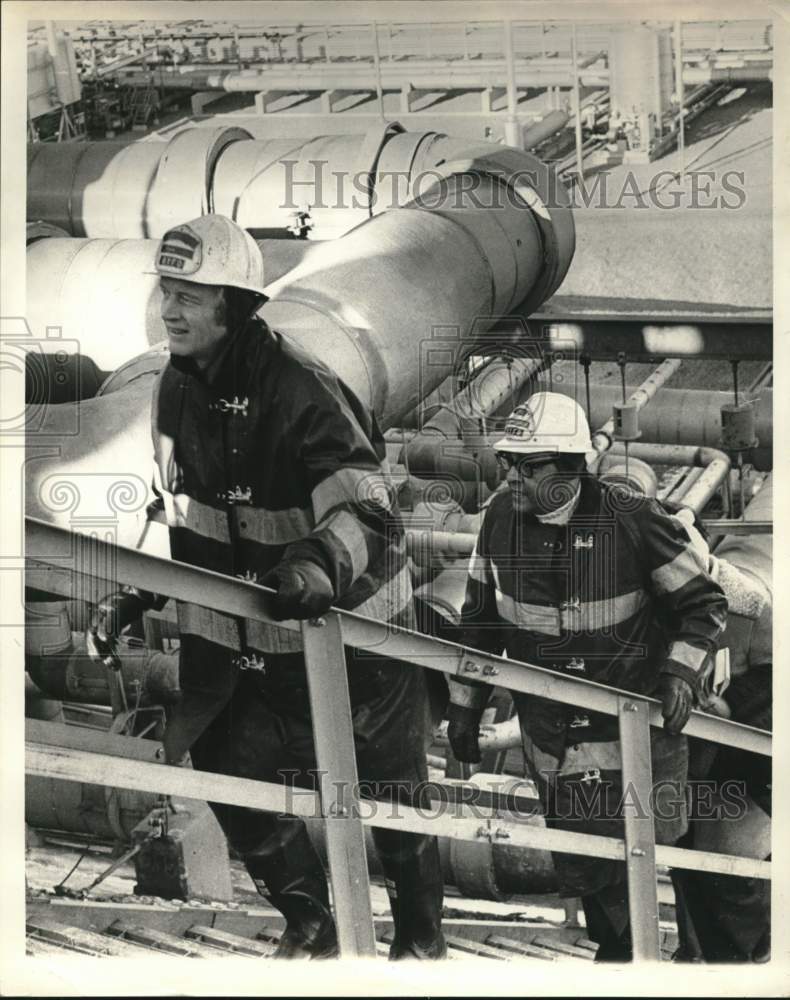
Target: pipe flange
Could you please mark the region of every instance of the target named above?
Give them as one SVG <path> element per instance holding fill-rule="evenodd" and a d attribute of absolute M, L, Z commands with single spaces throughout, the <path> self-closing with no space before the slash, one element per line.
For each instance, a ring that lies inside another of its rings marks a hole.
<path fill-rule="evenodd" d="M 560 286 L 570 266 L 575 249 L 575 232 L 570 197 L 554 170 L 529 153 L 505 147 L 494 147 L 490 152 L 478 147 L 472 150 L 468 160 L 455 159 L 437 166 L 437 173 L 444 176 L 467 172 L 485 173 L 505 183 L 531 212 L 539 231 L 543 247 L 543 266 L 539 276 L 526 298 L 519 304 L 519 312 L 528 315 L 537 310 Z"/>

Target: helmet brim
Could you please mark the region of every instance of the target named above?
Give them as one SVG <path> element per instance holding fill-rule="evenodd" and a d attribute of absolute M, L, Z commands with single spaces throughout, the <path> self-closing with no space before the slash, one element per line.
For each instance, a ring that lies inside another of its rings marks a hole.
<path fill-rule="evenodd" d="M 232 287 L 253 292 L 261 296 L 268 302 L 269 296 L 263 288 L 252 284 L 240 283 L 230 281 L 225 283 L 201 281 L 199 278 L 192 276 L 180 278 L 176 275 L 165 274 L 156 270 L 150 270 L 146 269 L 141 272 L 143 274 L 163 278 L 172 278 L 210 287 Z"/>

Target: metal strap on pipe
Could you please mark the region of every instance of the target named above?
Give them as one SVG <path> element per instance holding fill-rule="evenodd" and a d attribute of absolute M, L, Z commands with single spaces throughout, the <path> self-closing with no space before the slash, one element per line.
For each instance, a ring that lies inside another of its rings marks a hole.
<path fill-rule="evenodd" d="M 111 567 L 115 578 L 105 577 L 107 591 L 116 588 L 119 580 L 134 586 L 241 617 L 271 623 L 270 590 L 257 585 L 92 538 L 81 539 L 90 547 L 86 568 L 76 564 L 77 535 L 35 518 L 26 517 L 26 552 L 28 560 L 54 567 L 70 575 L 51 574 L 52 591 L 71 598 L 74 576 L 97 593 L 95 565 Z M 620 697 L 633 697 L 633 693 L 572 677 L 565 677 L 540 667 L 498 657 L 334 608 L 340 616 L 345 643 L 432 669 L 486 681 L 495 680 L 499 686 L 616 716 Z M 772 756 L 771 733 L 694 711 L 684 731 L 691 736 L 765 755 Z M 650 706 L 650 725 L 663 727 L 659 701 L 646 699 Z M 278 622 L 278 627 L 298 631 L 298 622 Z"/>
<path fill-rule="evenodd" d="M 149 235 L 160 237 L 172 226 L 191 218 L 213 211 L 212 184 L 217 161 L 227 146 L 234 142 L 254 138 L 247 130 L 237 127 L 221 127 L 213 128 L 192 128 L 176 134 L 168 144 L 159 162 L 148 205 Z M 196 162 L 202 166 L 202 170 L 195 171 Z"/>
<path fill-rule="evenodd" d="M 366 133 L 359 152 L 359 168 L 357 173 L 364 175 L 368 202 L 367 208 L 369 217 L 374 214 L 373 209 L 377 167 L 381 156 L 388 143 L 394 136 L 405 132 L 404 126 L 397 122 L 383 122 L 370 128 Z"/>
<path fill-rule="evenodd" d="M 270 783 L 68 748 L 41 745 L 34 742 L 25 742 L 26 774 L 89 784 L 102 784 L 110 773 L 115 787 L 217 802 L 316 819 L 322 816 L 319 794 L 308 790 L 294 790 Z M 416 809 L 399 804 L 397 812 L 382 808 L 374 816 L 362 815 L 364 825 L 471 841 L 488 840 L 495 843 L 506 839 L 509 845 L 624 861 L 624 843 L 621 839 L 544 828 L 516 821 L 458 816 L 456 809 L 445 815 L 439 810 Z M 771 863 L 737 856 L 658 846 L 655 850 L 656 864 L 692 870 L 765 879 L 771 879 Z"/>

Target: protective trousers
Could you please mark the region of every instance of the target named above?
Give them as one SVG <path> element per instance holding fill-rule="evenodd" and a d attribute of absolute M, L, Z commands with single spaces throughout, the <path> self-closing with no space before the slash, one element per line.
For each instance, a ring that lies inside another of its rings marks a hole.
<path fill-rule="evenodd" d="M 526 765 L 541 800 L 548 828 L 586 834 L 623 838 L 623 810 L 627 808 L 653 818 L 657 843 L 674 844 L 687 828 L 685 792 L 688 763 L 687 737 L 665 733 L 662 729 L 651 728 L 651 762 L 653 785 L 649 803 L 638 802 L 632 789 L 623 788 L 620 741 L 584 741 L 585 726 L 569 726 L 565 733 L 565 743 L 557 756 L 541 749 L 531 735 L 528 697 L 517 693 L 513 698 L 519 716 Z M 596 962 L 628 962 L 632 960 L 632 949 L 625 864 L 619 861 L 552 851 L 561 896 L 581 897 L 589 938 L 599 944 Z"/>
<path fill-rule="evenodd" d="M 680 945 L 676 959 L 680 961 L 729 962 L 762 962 L 770 959 L 770 882 L 760 879 L 673 869 L 671 873 L 676 896 Z M 704 780 L 705 789 L 738 786 L 756 804 L 758 817 L 763 812 L 763 825 L 771 814 L 771 758 L 730 747 L 719 747 L 709 767 L 694 776 Z M 772 674 L 769 665 L 751 669 L 735 678 L 725 694 L 733 720 L 768 730 L 772 729 Z M 742 843 L 757 842 L 753 826 L 747 826 L 747 819 L 698 817 L 692 816 L 691 829 L 679 846 L 712 849 L 708 843 L 697 843 L 708 832 L 704 828 L 712 823 L 727 824 L 731 831 L 737 823 L 743 825 Z M 732 847 L 724 853 L 741 853 L 742 848 Z"/>
<path fill-rule="evenodd" d="M 244 672 L 230 702 L 193 745 L 192 756 L 195 768 L 302 788 L 317 789 L 316 762 L 303 661 L 287 671 L 272 671 L 273 676 Z M 423 671 L 399 662 L 346 649 L 360 793 L 365 799 L 427 807 L 425 748 L 428 706 Z M 336 953 L 336 941 L 324 868 L 310 840 L 304 822 L 294 817 L 211 803 L 232 848 L 243 858 L 256 887 L 285 915 L 287 927 L 278 951 L 281 956 L 322 957 Z M 387 882 L 395 930 L 389 957 L 439 958 L 446 952 L 441 931 L 443 883 L 436 837 L 375 828 L 373 836 Z"/>

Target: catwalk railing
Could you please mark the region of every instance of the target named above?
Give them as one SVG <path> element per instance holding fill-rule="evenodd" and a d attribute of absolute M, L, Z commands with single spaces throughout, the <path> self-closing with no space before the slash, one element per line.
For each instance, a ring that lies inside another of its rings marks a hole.
<path fill-rule="evenodd" d="M 656 845 L 651 809 L 624 810 L 624 839 L 535 827 L 513 819 L 481 818 L 399 806 L 389 814 L 359 797 L 351 715 L 343 648 L 344 644 L 449 674 L 488 680 L 502 687 L 618 717 L 620 733 L 623 787 L 632 789 L 635 803 L 651 803 L 650 727 L 664 725 L 658 701 L 439 640 L 344 611 L 333 610 L 319 619 L 278 624 L 285 629 L 302 631 L 320 786 L 318 794 L 263 782 L 185 769 L 161 763 L 161 747 L 153 746 L 149 759 L 131 759 L 127 752 L 130 739 L 107 740 L 104 753 L 79 749 L 73 733 L 62 739 L 62 727 L 53 726 L 45 744 L 40 734 L 51 727 L 36 727 L 37 740 L 26 742 L 26 773 L 36 775 L 186 797 L 296 815 L 323 817 L 341 956 L 375 956 L 375 947 L 364 836 L 364 824 L 473 841 L 506 839 L 509 845 L 624 861 L 626 865 L 634 958 L 653 961 L 660 959 L 656 864 L 705 872 L 770 879 L 771 863 L 751 858 Z M 121 582 L 240 617 L 271 623 L 269 590 L 248 582 L 142 553 L 27 517 L 26 559 L 36 570 L 36 586 L 51 593 L 96 603 Z M 687 735 L 766 756 L 773 754 L 771 733 L 694 711 L 684 731 Z"/>

